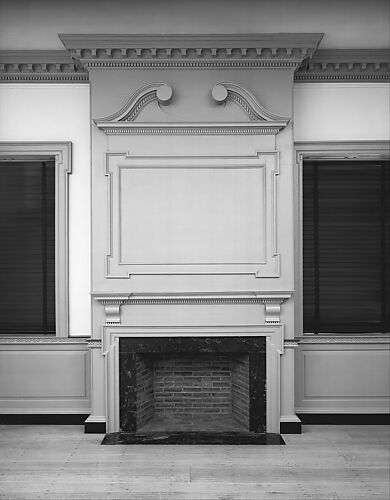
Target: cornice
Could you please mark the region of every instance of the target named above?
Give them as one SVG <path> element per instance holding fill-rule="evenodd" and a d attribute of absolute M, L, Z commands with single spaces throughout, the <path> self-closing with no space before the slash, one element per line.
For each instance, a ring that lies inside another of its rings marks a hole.
<path fill-rule="evenodd" d="M 66 50 L 55 50 L 51 51 L 41 50 L 25 51 L 0 51 L 0 82 L 6 83 L 21 82 L 45 82 L 76 83 L 88 81 L 88 73 L 83 69 L 70 56 Z"/>
<path fill-rule="evenodd" d="M 297 68 L 304 58 L 309 57 L 313 54 L 324 34 L 312 33 L 275 33 L 273 34 L 216 35 L 211 34 L 199 35 L 188 34 L 164 35 L 88 34 L 79 35 L 69 34 L 60 34 L 59 38 L 73 57 L 89 70 L 109 68 L 120 69 L 136 68 L 151 69 L 163 69 L 178 68 L 182 69 L 233 68 Z"/>
<path fill-rule="evenodd" d="M 390 75 L 390 54 L 389 50 L 372 50 L 362 49 L 342 50 L 319 50 L 310 58 L 305 59 L 295 74 L 295 82 L 322 82 L 363 81 L 375 81 L 373 82 L 389 81 Z"/>

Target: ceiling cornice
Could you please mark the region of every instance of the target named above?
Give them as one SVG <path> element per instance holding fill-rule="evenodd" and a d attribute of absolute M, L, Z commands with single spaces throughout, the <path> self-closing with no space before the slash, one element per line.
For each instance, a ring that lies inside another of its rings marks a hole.
<path fill-rule="evenodd" d="M 300 35 L 282 34 L 250 35 L 236 37 L 224 35 L 197 36 L 193 35 L 161 36 L 131 35 L 61 35 L 68 46 L 68 50 L 46 50 L 0 51 L 0 83 L 35 82 L 57 82 L 70 83 L 86 82 L 89 78 L 87 69 L 104 68 L 216 68 L 239 67 L 243 68 L 274 67 L 292 67 L 295 71 L 295 82 L 384 82 L 390 80 L 390 55 L 387 49 L 317 50 L 313 47 L 320 39 L 321 35 L 305 34 Z M 123 40 L 132 41 L 133 49 L 119 49 L 114 47 L 103 49 L 96 47 L 113 38 L 119 46 Z M 79 49 L 72 47 L 88 39 L 93 40 L 96 45 L 95 49 Z M 88 50 L 95 56 L 88 59 L 77 59 L 77 51 Z M 273 48 L 255 47 L 273 41 Z M 156 50 L 154 58 L 149 56 L 153 53 L 158 40 L 160 45 Z M 198 41 L 198 49 L 191 49 L 194 40 Z M 298 57 L 297 52 L 307 55 Z M 163 48 L 163 40 L 168 41 Z M 234 45 L 242 47 L 234 50 Z M 86 65 L 86 69 L 82 67 L 82 63 Z M 286 54 L 291 50 L 290 57 Z M 238 40 L 243 43 L 237 45 Z M 133 56 L 127 57 L 131 52 Z"/>
<path fill-rule="evenodd" d="M 211 68 L 230 68 L 234 67 L 253 68 L 265 67 L 270 68 L 297 68 L 305 58 L 312 55 L 323 37 L 323 33 L 275 33 L 271 34 L 217 35 L 143 35 L 119 35 L 85 34 L 81 35 L 67 34 L 60 34 L 59 37 L 70 54 L 88 70 L 108 68 L 120 69 L 135 68 L 167 69 L 174 68 L 188 69 Z"/>
<path fill-rule="evenodd" d="M 372 81 L 389 81 L 390 77 L 390 51 L 385 49 L 374 50 L 362 49 L 347 50 L 339 49 L 337 50 L 319 50 L 310 58 L 305 59 L 295 74 L 295 82 L 313 82 Z"/>
<path fill-rule="evenodd" d="M 6 83 L 9 82 L 49 82 L 76 83 L 88 81 L 88 73 L 75 62 L 66 50 L 32 50 L 30 51 L 0 51 L 0 82 Z"/>

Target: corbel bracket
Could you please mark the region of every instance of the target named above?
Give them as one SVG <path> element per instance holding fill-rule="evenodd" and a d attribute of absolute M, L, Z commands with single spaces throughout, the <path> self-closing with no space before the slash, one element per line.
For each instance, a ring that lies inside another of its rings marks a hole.
<path fill-rule="evenodd" d="M 280 324 L 280 318 L 281 306 L 284 301 L 291 297 L 291 295 L 279 295 L 272 296 L 268 295 L 266 296 L 256 293 L 256 297 L 264 304 L 265 308 L 265 324 Z"/>
<path fill-rule="evenodd" d="M 119 325 L 121 322 L 121 305 L 127 302 L 131 295 L 132 294 L 120 295 L 96 294 L 93 294 L 94 299 L 104 306 L 105 314 L 105 325 Z"/>

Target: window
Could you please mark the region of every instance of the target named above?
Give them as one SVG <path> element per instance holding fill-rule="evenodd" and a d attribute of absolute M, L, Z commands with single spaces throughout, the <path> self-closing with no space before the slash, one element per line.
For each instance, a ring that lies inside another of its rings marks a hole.
<path fill-rule="evenodd" d="M 25 161 L 23 162 L 1 162 L 0 205 L 0 232 L 2 236 L 0 247 L 0 272 L 1 276 L 0 295 L 0 333 L 55 334 L 55 168 L 54 161 Z"/>
<path fill-rule="evenodd" d="M 68 336 L 68 175 L 71 171 L 71 143 L 0 143 L 0 334 L 17 335 L 22 334 Z"/>
<path fill-rule="evenodd" d="M 303 326 L 305 333 L 376 333 L 389 331 L 389 311 L 390 195 L 389 161 L 305 160 L 303 164 Z"/>

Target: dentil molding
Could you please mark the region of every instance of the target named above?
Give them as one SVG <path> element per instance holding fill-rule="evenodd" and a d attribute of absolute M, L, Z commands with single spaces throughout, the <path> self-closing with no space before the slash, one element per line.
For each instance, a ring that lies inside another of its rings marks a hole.
<path fill-rule="evenodd" d="M 156 69 L 179 68 L 184 69 L 233 68 L 237 67 L 248 68 L 296 68 L 307 57 L 312 55 L 323 37 L 323 33 L 277 33 L 275 34 L 246 34 L 240 35 L 230 34 L 222 35 L 212 34 L 196 35 L 192 34 L 156 35 L 139 34 L 135 35 L 119 34 L 115 35 L 91 34 L 60 34 L 59 38 L 75 60 L 79 61 L 87 70 L 108 68 L 123 69 L 131 68 Z"/>
<path fill-rule="evenodd" d="M 310 58 L 304 60 L 295 74 L 295 82 L 323 82 L 364 81 L 389 81 L 390 75 L 390 52 L 387 50 L 367 50 L 363 49 L 343 50 L 319 50 Z"/>
<path fill-rule="evenodd" d="M 230 304 L 263 304 L 265 307 L 265 323 L 279 325 L 281 308 L 282 304 L 292 296 L 292 292 L 261 292 L 221 293 L 187 293 L 149 294 L 143 293 L 135 294 L 131 293 L 127 294 L 107 293 L 92 293 L 93 298 L 98 302 L 104 306 L 106 318 L 106 325 L 120 325 L 121 321 L 121 305 L 207 305 Z"/>
<path fill-rule="evenodd" d="M 0 82 L 7 83 L 14 82 L 18 82 L 22 83 L 27 82 L 35 83 L 44 82 L 76 83 L 88 81 L 89 77 L 87 71 L 74 61 L 66 50 L 49 50 L 13 51 L 9 51 L 0 51 Z"/>

